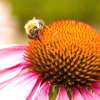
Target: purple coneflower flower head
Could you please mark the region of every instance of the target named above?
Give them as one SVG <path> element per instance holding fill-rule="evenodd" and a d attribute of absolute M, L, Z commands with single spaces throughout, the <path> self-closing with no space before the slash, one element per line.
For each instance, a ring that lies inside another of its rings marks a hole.
<path fill-rule="evenodd" d="M 0 48 L 0 99 L 5 100 L 100 100 L 100 36 L 96 31 L 96 30 L 92 28 L 88 25 L 78 22 L 69 20 L 66 20 L 58 21 L 48 25 L 48 26 L 44 25 L 42 21 L 37 19 L 32 19 L 29 23 L 25 25 L 26 30 L 27 30 L 29 38 L 30 38 L 29 43 L 26 45 L 14 45 Z"/>

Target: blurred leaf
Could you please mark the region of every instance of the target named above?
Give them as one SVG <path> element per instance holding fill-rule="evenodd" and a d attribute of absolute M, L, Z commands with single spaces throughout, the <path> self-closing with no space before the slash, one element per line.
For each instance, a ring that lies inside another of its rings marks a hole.
<path fill-rule="evenodd" d="M 35 16 L 36 17 L 44 19 L 46 22 L 47 23 L 48 23 L 55 20 L 62 19 L 73 19 L 78 20 L 89 23 L 98 23 L 96 24 L 100 23 L 100 0 L 10 0 L 11 4 L 12 4 L 13 10 L 14 15 L 18 16 L 19 20 L 21 21 L 22 25 L 23 26 L 26 21 L 31 18 Z"/>

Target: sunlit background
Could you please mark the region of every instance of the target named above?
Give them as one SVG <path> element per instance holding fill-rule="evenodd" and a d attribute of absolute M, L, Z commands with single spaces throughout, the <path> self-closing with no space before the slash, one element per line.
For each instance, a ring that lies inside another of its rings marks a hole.
<path fill-rule="evenodd" d="M 44 20 L 46 24 L 50 23 L 56 20 L 63 19 L 71 19 L 87 23 L 96 28 L 98 32 L 99 30 L 100 32 L 100 0 L 0 0 L 0 45 L 4 44 L 21 43 L 25 43 L 27 42 L 27 38 L 24 31 L 24 25 L 27 21 L 28 20 L 33 18 L 34 17 L 40 18 Z"/>

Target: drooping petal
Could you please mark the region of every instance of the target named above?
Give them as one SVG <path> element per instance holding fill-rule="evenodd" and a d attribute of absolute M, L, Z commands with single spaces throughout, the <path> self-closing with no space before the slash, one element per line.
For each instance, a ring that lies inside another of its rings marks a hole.
<path fill-rule="evenodd" d="M 92 95 L 94 99 L 95 100 L 100 100 L 100 96 L 97 94 L 93 93 Z"/>
<path fill-rule="evenodd" d="M 12 81 L 4 88 L 0 91 L 0 100 L 26 100 L 27 95 L 28 96 L 29 93 L 30 95 L 30 92 L 32 89 L 36 84 L 39 76 L 37 75 L 39 74 L 35 75 L 37 74 L 33 74 L 33 75 L 29 73 L 30 74 L 26 73 L 28 74 L 24 74 L 24 75 L 17 78 L 15 79 L 17 80 Z M 27 99 L 27 100 L 31 100 L 32 99 Z"/>
<path fill-rule="evenodd" d="M 27 64 L 25 63 L 21 63 L 14 66 L 11 66 L 11 67 L 0 70 L 0 89 L 3 88 L 1 87 L 6 85 L 10 83 L 9 82 L 16 80 L 16 78 L 20 77 L 26 73 L 31 73 L 28 71 L 24 69 L 27 68 Z"/>
<path fill-rule="evenodd" d="M 15 66 L 13 66 L 10 68 L 4 69 L 0 71 L 0 89 L 4 86 L 8 84 L 10 84 L 8 83 L 12 81 L 17 79 L 15 78 L 18 78 L 19 74 L 21 75 L 22 67 L 24 66 L 22 66 L 19 64 Z"/>
<path fill-rule="evenodd" d="M 34 100 L 34 98 L 38 92 L 39 91 L 42 80 L 38 79 L 34 86 L 32 88 L 29 94 L 25 100 Z"/>
<path fill-rule="evenodd" d="M 37 94 L 34 100 L 49 100 L 49 97 L 50 85 L 49 83 L 46 83 L 42 85 L 40 90 Z"/>
<path fill-rule="evenodd" d="M 93 84 L 92 87 L 93 91 L 97 94 L 98 94 L 99 98 L 100 96 L 100 82 Z"/>
<path fill-rule="evenodd" d="M 85 88 L 80 89 L 81 91 L 82 97 L 83 95 L 84 100 L 98 100 L 95 98 L 94 97 L 91 93 L 90 91 Z"/>
<path fill-rule="evenodd" d="M 24 45 L 14 45 L 12 46 L 4 47 L 0 47 L 0 70 L 2 70 L 2 69 L 10 67 L 20 63 L 24 61 L 23 57 L 25 56 L 23 56 L 24 52 L 26 46 Z"/>
<path fill-rule="evenodd" d="M 80 92 L 75 88 L 73 88 L 72 91 L 72 100 L 84 100 L 84 99 Z"/>
<path fill-rule="evenodd" d="M 64 87 L 62 85 L 60 88 L 59 86 L 58 96 L 57 94 L 56 100 L 69 100 L 67 93 Z"/>

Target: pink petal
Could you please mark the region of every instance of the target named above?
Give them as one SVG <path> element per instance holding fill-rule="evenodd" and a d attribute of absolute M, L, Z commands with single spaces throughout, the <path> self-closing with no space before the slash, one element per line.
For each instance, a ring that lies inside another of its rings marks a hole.
<path fill-rule="evenodd" d="M 6 68 L 13 66 L 17 64 L 19 64 L 19 63 L 24 61 L 23 57 L 25 48 L 27 46 L 23 45 L 12 45 L 14 46 L 2 47 L 0 49 L 0 70 Z"/>
<path fill-rule="evenodd" d="M 37 81 L 33 87 L 32 88 L 29 94 L 25 100 L 34 100 L 34 98 L 38 92 L 39 91 L 42 80 L 37 80 Z"/>
<path fill-rule="evenodd" d="M 67 93 L 64 87 L 62 85 L 60 88 L 59 86 L 58 96 L 57 94 L 56 100 L 69 100 Z"/>
<path fill-rule="evenodd" d="M 84 99 L 79 91 L 75 88 L 73 88 L 72 91 L 72 100 L 84 100 Z"/>
<path fill-rule="evenodd" d="M 4 85 L 9 84 L 9 82 L 16 79 L 17 76 L 18 78 L 19 74 L 21 74 L 22 69 L 21 71 L 22 66 L 18 64 L 18 65 L 12 67 L 8 69 L 8 68 L 0 71 L 0 89 L 2 86 L 6 86 Z"/>
<path fill-rule="evenodd" d="M 25 62 L 24 64 L 18 64 L 14 66 L 9 67 L 11 68 L 6 68 L 0 71 L 0 87 L 1 89 L 2 85 L 9 84 L 10 81 L 14 80 L 20 76 L 21 76 L 21 74 L 27 73 L 31 73 L 29 71 L 25 70 L 26 66 L 27 66 Z"/>
<path fill-rule="evenodd" d="M 84 98 L 84 100 L 98 100 L 95 98 L 94 97 L 87 89 L 83 88 L 81 90 L 82 95 Z"/>
<path fill-rule="evenodd" d="M 99 82 L 95 84 L 93 84 L 92 88 L 97 95 L 98 93 L 99 98 L 100 96 L 100 82 Z"/>
<path fill-rule="evenodd" d="M 94 99 L 95 100 L 100 100 L 100 96 L 94 93 L 92 95 Z"/>
<path fill-rule="evenodd" d="M 49 96 L 50 84 L 48 83 L 44 83 L 46 84 L 43 84 L 40 90 L 37 94 L 35 99 L 33 100 L 49 100 Z"/>
<path fill-rule="evenodd" d="M 35 74 L 32 76 L 30 73 L 28 74 L 29 73 L 23 75 L 23 76 L 16 78 L 17 79 L 13 81 L 8 84 L 7 87 L 6 87 L 0 91 L 0 100 L 32 100 L 30 99 L 26 99 L 26 98 L 30 93 L 33 87 L 36 86 L 37 81 L 39 76 Z M 19 83 L 21 84 L 16 84 Z"/>
<path fill-rule="evenodd" d="M 94 94 L 93 95 L 95 99 L 96 97 L 96 100 L 100 100 L 100 82 L 97 83 L 92 85 L 94 86 L 91 87 L 94 92 Z"/>

